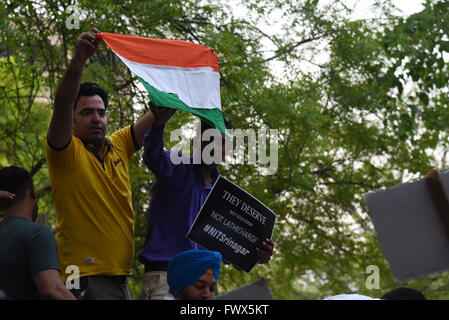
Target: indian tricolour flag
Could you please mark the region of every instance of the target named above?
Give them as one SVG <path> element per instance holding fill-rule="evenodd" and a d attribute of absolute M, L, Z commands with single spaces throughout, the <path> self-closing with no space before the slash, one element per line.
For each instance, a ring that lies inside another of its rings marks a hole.
<path fill-rule="evenodd" d="M 205 46 L 184 41 L 147 38 L 102 32 L 101 37 L 107 45 L 127 66 L 140 80 L 148 92 L 153 105 L 169 107 L 187 111 L 206 119 L 222 132 L 226 132 L 221 109 L 220 88 L 220 79 L 217 54 L 211 49 Z"/>

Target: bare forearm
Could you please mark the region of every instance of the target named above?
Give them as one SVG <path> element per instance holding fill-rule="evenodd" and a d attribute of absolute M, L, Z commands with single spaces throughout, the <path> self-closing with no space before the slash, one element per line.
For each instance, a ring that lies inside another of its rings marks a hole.
<path fill-rule="evenodd" d="M 78 92 L 83 70 L 85 63 L 86 62 L 75 56 L 71 61 L 63 77 L 58 86 L 55 97 L 54 106 L 55 107 L 54 112 L 63 112 L 65 113 L 73 110 L 75 100 Z"/>
<path fill-rule="evenodd" d="M 175 114 L 176 110 L 171 108 L 165 107 L 161 108 L 155 107 L 150 104 L 150 109 L 140 120 L 135 123 L 134 127 L 134 131 L 136 138 L 140 148 L 143 144 L 145 134 L 152 126 L 157 129 L 162 128 L 167 121 Z"/>
<path fill-rule="evenodd" d="M 152 112 L 148 111 L 145 115 L 134 124 L 134 133 L 136 138 L 136 142 L 138 143 L 139 148 L 143 146 L 144 136 L 146 132 L 150 129 L 154 121 L 154 116 Z"/>
<path fill-rule="evenodd" d="M 44 299 L 53 300 L 77 300 L 74 296 L 64 285 L 60 284 L 61 285 L 56 285 L 56 286 L 43 292 L 42 291 L 42 296 Z"/>
<path fill-rule="evenodd" d="M 78 92 L 83 69 L 88 58 L 94 54 L 98 48 L 99 41 L 95 34 L 101 33 L 97 28 L 93 28 L 88 32 L 82 33 L 76 41 L 74 56 L 69 65 L 58 87 L 55 98 L 55 111 L 59 111 L 60 108 L 63 111 L 70 106 L 72 109 Z"/>
<path fill-rule="evenodd" d="M 60 278 L 59 270 L 54 269 L 47 269 L 40 272 L 34 276 L 34 281 L 37 287 L 42 298 L 46 299 L 65 300 L 74 300 L 76 299 L 70 291 L 65 287 Z"/>
<path fill-rule="evenodd" d="M 61 148 L 67 145 L 71 138 L 73 122 L 74 104 L 78 93 L 84 65 L 88 58 L 94 54 L 98 48 L 98 40 L 96 36 L 100 31 L 94 28 L 88 32 L 82 33 L 77 40 L 75 47 L 75 54 L 58 86 L 55 97 L 53 113 L 48 132 L 48 140 L 51 145 L 56 148 Z"/>
<path fill-rule="evenodd" d="M 64 75 L 59 84 L 56 92 L 52 117 L 48 132 L 48 141 L 53 147 L 60 148 L 65 146 L 70 140 L 72 133 L 74 103 L 78 92 L 85 61 L 81 61 L 76 55 L 71 61 Z"/>

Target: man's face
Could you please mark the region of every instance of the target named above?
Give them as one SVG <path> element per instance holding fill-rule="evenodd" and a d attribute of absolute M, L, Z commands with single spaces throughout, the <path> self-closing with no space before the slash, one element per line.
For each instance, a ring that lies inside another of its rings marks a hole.
<path fill-rule="evenodd" d="M 75 136 L 79 137 L 84 142 L 88 144 L 98 145 L 99 143 L 103 143 L 105 138 L 107 127 L 107 119 L 106 110 L 103 101 L 99 95 L 93 96 L 81 96 L 77 104 L 75 111 L 73 131 Z"/>
<path fill-rule="evenodd" d="M 174 293 L 175 297 L 182 300 L 201 300 L 210 299 L 215 296 L 215 291 L 217 283 L 213 275 L 213 274 L 206 273 L 192 284 Z"/>

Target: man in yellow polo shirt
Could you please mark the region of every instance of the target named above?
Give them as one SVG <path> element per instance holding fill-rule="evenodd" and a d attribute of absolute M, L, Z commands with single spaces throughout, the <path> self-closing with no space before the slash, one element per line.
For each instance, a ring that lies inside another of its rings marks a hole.
<path fill-rule="evenodd" d="M 78 298 L 89 299 L 132 299 L 126 284 L 126 277 L 130 275 L 134 252 L 134 218 L 128 169 L 131 157 L 142 145 L 145 132 L 150 128 L 154 118 L 151 110 L 135 123 L 113 133 L 110 137 L 106 137 L 108 97 L 106 92 L 96 83 L 86 83 L 79 85 L 86 60 L 95 53 L 99 45 L 96 34 L 101 32 L 93 27 L 89 32 L 81 33 L 75 45 L 75 53 L 58 87 L 55 97 L 53 114 L 48 130 L 46 152 L 54 204 L 56 211 L 56 233 L 62 276 L 69 265 L 78 266 L 80 273 L 80 286 L 72 291 Z"/>

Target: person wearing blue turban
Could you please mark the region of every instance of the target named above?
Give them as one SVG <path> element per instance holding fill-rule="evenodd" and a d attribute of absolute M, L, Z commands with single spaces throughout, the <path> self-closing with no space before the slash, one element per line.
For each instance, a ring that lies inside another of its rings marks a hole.
<path fill-rule="evenodd" d="M 178 254 L 169 262 L 167 270 L 167 280 L 170 290 L 176 300 L 196 300 L 209 299 L 214 297 L 221 266 L 222 256 L 219 252 L 204 250 L 188 250 Z"/>

